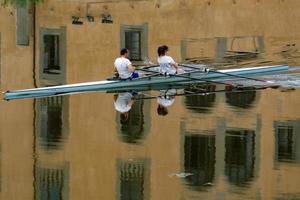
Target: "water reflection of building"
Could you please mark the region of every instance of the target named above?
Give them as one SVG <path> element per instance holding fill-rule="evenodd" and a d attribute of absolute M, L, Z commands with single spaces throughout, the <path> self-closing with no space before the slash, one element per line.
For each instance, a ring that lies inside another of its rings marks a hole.
<path fill-rule="evenodd" d="M 213 93 L 209 94 L 201 94 L 197 95 L 196 93 L 199 92 L 201 92 L 201 90 L 204 90 L 208 92 L 214 92 L 216 88 L 216 86 L 214 85 L 205 85 L 201 84 L 198 86 L 192 87 L 185 89 L 186 94 L 193 93 L 196 95 L 190 95 L 186 96 L 184 101 L 187 109 L 194 111 L 194 112 L 203 113 L 209 112 L 212 107 L 214 106 L 216 97 L 216 94 Z"/>
<path fill-rule="evenodd" d="M 36 99 L 36 114 L 35 119 L 37 135 L 37 141 L 40 147 L 47 150 L 58 149 L 64 145 L 64 141 L 67 137 L 69 128 L 68 125 L 69 121 L 68 116 L 68 97 L 50 97 L 48 98 Z"/>
<path fill-rule="evenodd" d="M 225 156 L 225 173 L 228 178 L 229 182 L 238 185 L 242 185 L 246 183 L 252 179 L 254 175 L 255 157 L 255 132 L 256 131 L 252 130 L 226 129 L 225 146 L 226 151 Z"/>
<path fill-rule="evenodd" d="M 263 36 L 241 36 L 239 37 L 219 37 L 213 38 L 191 39 L 183 39 L 181 43 L 181 55 L 183 60 L 194 63 L 213 63 L 214 65 L 218 63 L 224 65 L 234 65 L 238 63 L 243 66 L 243 62 L 248 63 L 252 61 L 255 62 L 260 59 L 260 54 L 264 52 L 264 40 Z"/>
<path fill-rule="evenodd" d="M 69 196 L 69 168 L 68 163 L 64 162 L 62 166 L 58 166 L 52 167 L 50 166 L 36 165 L 34 171 L 35 172 L 34 177 L 35 177 L 34 182 L 34 190 L 35 200 L 45 200 L 43 199 L 51 200 L 55 200 L 60 199 L 65 200 L 69 199 L 68 194 Z"/>
<path fill-rule="evenodd" d="M 69 108 L 68 101 L 69 97 L 48 97 L 50 98 L 45 98 L 34 100 L 35 104 L 35 117 L 34 115 L 35 124 L 36 146 L 35 144 L 36 159 L 34 163 L 34 193 L 35 199 L 68 199 L 69 189 L 68 190 L 69 180 L 69 163 L 62 158 L 61 154 L 64 148 L 64 143 L 68 136 L 69 124 Z"/>
<path fill-rule="evenodd" d="M 119 159 L 117 163 L 118 176 L 117 177 L 117 199 L 124 200 L 145 200 L 150 199 L 150 159 L 139 159 L 123 160 Z"/>
<path fill-rule="evenodd" d="M 150 129 L 151 123 L 151 119 L 149 114 L 150 106 L 150 102 L 148 101 L 141 100 L 137 100 L 133 103 L 132 107 L 129 112 L 125 115 L 121 113 L 117 112 L 117 119 L 116 117 L 117 124 L 117 128 L 118 134 L 122 141 L 129 143 L 137 143 L 145 137 L 148 133 Z M 142 98 L 143 96 L 144 95 L 139 95 L 135 98 Z"/>
<path fill-rule="evenodd" d="M 192 174 L 184 178 L 187 185 L 186 193 L 200 198 L 206 196 L 201 191 L 224 191 L 224 186 L 236 190 L 251 191 L 255 188 L 253 184 L 257 179 L 259 172 L 261 161 L 260 140 L 261 136 L 261 119 L 259 115 L 250 118 L 238 116 L 239 112 L 234 112 L 228 115 L 232 114 L 235 116 L 220 117 L 216 118 L 208 112 L 201 115 L 197 114 L 194 118 L 183 119 L 181 130 L 182 136 L 181 160 L 183 172 Z M 219 105 L 226 102 L 218 102 Z"/>
<path fill-rule="evenodd" d="M 226 103 L 227 103 L 232 106 L 239 107 L 237 108 L 242 108 L 246 109 L 251 108 L 256 100 L 257 94 L 258 93 L 254 90 L 255 91 L 233 92 L 227 92 L 226 95 Z"/>
<path fill-rule="evenodd" d="M 192 133 L 186 132 L 184 136 L 184 165 L 183 163 L 184 168 L 184 172 L 193 174 L 191 176 L 187 176 L 185 179 L 189 185 L 193 188 L 197 189 L 206 185 L 213 183 L 215 174 L 215 135 L 214 133 L 206 134 L 196 133 Z"/>
<path fill-rule="evenodd" d="M 300 163 L 300 120 L 295 120 L 297 121 L 275 121 L 274 123 L 275 135 L 275 163 L 277 162 L 282 163 L 280 162 L 285 162 Z"/>

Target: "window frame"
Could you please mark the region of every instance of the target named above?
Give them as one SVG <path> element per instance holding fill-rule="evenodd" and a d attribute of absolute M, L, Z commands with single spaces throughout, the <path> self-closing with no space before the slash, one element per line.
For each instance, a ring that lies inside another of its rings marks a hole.
<path fill-rule="evenodd" d="M 143 61 L 148 60 L 148 23 L 145 23 L 141 25 L 121 25 L 120 30 L 120 45 L 121 49 L 126 47 L 126 38 L 125 36 L 126 32 L 140 32 L 140 60 L 132 60 L 134 64 L 143 64 Z"/>
<path fill-rule="evenodd" d="M 39 72 L 40 76 L 40 80 L 45 82 L 53 84 L 65 84 L 66 80 L 66 44 L 66 30 L 65 26 L 60 28 L 55 29 L 47 28 L 41 28 L 40 31 L 40 57 L 39 55 L 40 63 Z M 59 54 L 59 59 L 58 57 L 59 62 L 59 66 L 60 70 L 58 70 L 58 73 L 50 74 L 52 73 L 45 73 L 44 70 L 46 69 L 45 54 L 45 47 L 44 36 L 47 35 L 57 35 L 59 38 L 59 50 L 58 48 Z"/>

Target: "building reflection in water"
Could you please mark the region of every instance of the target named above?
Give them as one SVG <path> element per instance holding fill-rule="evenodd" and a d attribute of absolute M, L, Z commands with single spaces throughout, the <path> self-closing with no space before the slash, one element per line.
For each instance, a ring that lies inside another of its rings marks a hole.
<path fill-rule="evenodd" d="M 225 157 L 225 174 L 228 178 L 228 181 L 233 184 L 240 186 L 242 186 L 246 184 L 253 179 L 254 175 L 255 157 L 255 130 L 235 129 L 226 129 L 225 146 L 226 150 Z"/>
<path fill-rule="evenodd" d="M 68 96 L 65 97 L 53 97 L 38 99 L 35 100 L 35 125 L 36 145 L 34 145 L 34 150 L 36 153 L 36 158 L 34 164 L 34 189 L 35 199 L 44 199 L 51 200 L 61 199 L 65 200 L 68 199 L 69 169 L 69 165 L 67 161 L 59 159 L 64 143 L 64 142 L 68 135 L 69 126 L 68 109 Z"/>
<path fill-rule="evenodd" d="M 45 166 L 38 166 L 40 165 L 35 166 L 35 177 L 34 184 L 35 200 L 56 200 L 58 199 L 63 200 L 67 200 L 68 198 L 69 190 L 68 186 L 69 178 L 69 169 L 68 164 L 66 161 L 62 166 L 53 168 L 43 167 Z"/>
<path fill-rule="evenodd" d="M 117 184 L 117 195 L 118 195 L 117 199 L 124 200 L 145 200 L 150 199 L 150 159 L 135 159 L 125 160 L 119 159 L 117 162 L 118 177 Z"/>
<path fill-rule="evenodd" d="M 137 143 L 145 137 L 149 131 L 150 127 L 150 123 L 151 123 L 149 114 L 150 110 L 150 103 L 140 99 L 144 97 L 142 96 L 144 95 L 139 95 L 135 97 L 140 100 L 138 100 L 134 101 L 130 110 L 126 114 L 117 112 L 117 127 L 119 136 L 121 140 L 127 143 Z"/>
<path fill-rule="evenodd" d="M 299 119 L 294 121 L 276 121 L 274 122 L 275 134 L 275 161 L 280 162 L 293 162 L 300 163 L 300 123 Z"/>
<path fill-rule="evenodd" d="M 215 165 L 216 159 L 215 155 L 216 151 L 215 142 L 215 134 L 210 134 L 186 133 L 184 137 L 184 173 L 190 173 L 193 175 L 185 177 L 185 179 L 192 189 L 198 189 L 207 184 L 211 184 L 214 180 L 215 172 Z"/>
<path fill-rule="evenodd" d="M 194 95 L 186 96 L 185 98 L 185 102 L 186 108 L 195 112 L 200 113 L 206 113 L 210 111 L 210 107 L 211 109 L 214 105 L 216 97 L 216 94 L 208 94 L 204 95 L 200 94 L 201 95 Z M 198 93 L 202 90 L 209 91 L 207 92 L 211 92 L 215 91 L 216 87 L 216 85 L 205 85 L 201 84 L 199 85 L 195 85 L 185 89 L 185 93 L 189 94 L 190 93 Z"/>
<path fill-rule="evenodd" d="M 36 119 L 35 119 L 37 135 L 37 142 L 39 146 L 47 150 L 56 149 L 60 148 L 64 144 L 62 144 L 66 138 L 68 134 L 68 97 L 50 97 L 48 98 L 44 98 L 35 100 L 36 102 Z"/>
<path fill-rule="evenodd" d="M 228 103 L 230 105 L 235 107 L 247 109 L 252 107 L 256 99 L 256 91 L 246 91 L 244 92 L 227 92 L 226 95 L 226 103 Z"/>
<path fill-rule="evenodd" d="M 220 67 L 236 65 L 238 64 L 240 66 L 245 64 L 246 65 L 260 61 L 264 61 L 261 53 L 263 53 L 265 48 L 264 40 L 264 36 L 240 36 L 238 37 L 224 37 L 210 38 L 194 39 L 190 39 L 186 38 L 181 41 L 181 48 L 182 50 L 181 55 L 183 59 L 187 62 L 192 63 L 207 63 L 215 65 L 219 65 Z"/>

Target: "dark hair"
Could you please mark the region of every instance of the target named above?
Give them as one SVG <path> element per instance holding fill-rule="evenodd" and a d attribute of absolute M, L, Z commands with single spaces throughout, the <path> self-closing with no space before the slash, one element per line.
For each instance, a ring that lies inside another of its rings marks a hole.
<path fill-rule="evenodd" d="M 168 114 L 168 112 L 167 108 L 159 104 L 157 108 L 157 111 L 158 115 L 164 116 Z"/>
<path fill-rule="evenodd" d="M 162 56 L 165 55 L 166 51 L 168 51 L 168 46 L 164 45 L 160 46 L 159 46 L 157 51 L 158 55 L 158 56 Z"/>
<path fill-rule="evenodd" d="M 122 50 L 121 48 L 120 55 L 126 55 L 124 54 L 128 53 L 128 49 L 127 48 L 123 48 Z"/>

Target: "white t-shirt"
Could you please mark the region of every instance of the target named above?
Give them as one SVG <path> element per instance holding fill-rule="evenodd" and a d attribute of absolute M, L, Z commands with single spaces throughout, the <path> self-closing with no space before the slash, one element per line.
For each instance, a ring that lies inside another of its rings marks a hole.
<path fill-rule="evenodd" d="M 127 92 L 126 93 L 122 93 L 118 94 L 118 96 L 115 102 L 114 103 L 115 108 L 118 112 L 123 113 L 127 112 L 131 109 L 131 105 L 129 105 L 130 100 L 131 102 L 132 97 L 133 97 L 131 93 Z"/>
<path fill-rule="evenodd" d="M 176 74 L 176 69 L 170 64 L 175 64 L 175 62 L 172 57 L 164 55 L 165 56 L 162 56 L 158 57 L 158 64 L 160 65 L 160 69 L 162 73 L 166 73 L 167 72 L 169 74 Z"/>
<path fill-rule="evenodd" d="M 133 73 L 128 70 L 128 66 L 132 64 L 129 59 L 122 57 L 120 57 L 115 60 L 114 65 L 118 72 L 120 78 L 122 79 L 126 79 L 131 77 Z"/>
<path fill-rule="evenodd" d="M 175 101 L 176 89 L 171 89 L 169 90 L 162 90 L 160 91 L 160 95 L 161 96 L 157 97 L 157 103 L 165 107 L 167 107 L 171 106 L 174 102 Z"/>

